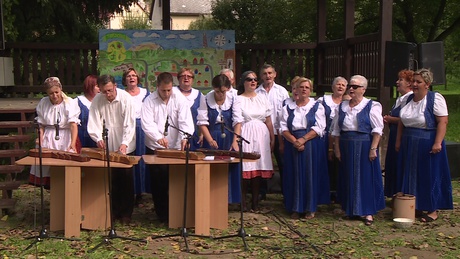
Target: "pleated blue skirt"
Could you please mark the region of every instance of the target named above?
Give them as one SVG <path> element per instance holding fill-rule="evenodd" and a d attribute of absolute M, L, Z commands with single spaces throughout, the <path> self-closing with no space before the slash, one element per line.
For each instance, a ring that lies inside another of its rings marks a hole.
<path fill-rule="evenodd" d="M 134 193 L 136 194 L 147 193 L 151 193 L 150 180 L 150 175 L 146 172 L 147 168 L 142 158 L 136 166 L 135 164 L 133 178 L 134 176 Z M 145 136 L 141 126 L 140 117 L 136 121 L 136 144 L 135 155 L 140 156 L 145 155 Z"/>
<path fill-rule="evenodd" d="M 446 148 L 443 140 L 442 145 L 441 153 L 434 154 L 430 153 L 436 136 L 436 130 L 430 130 L 411 128 L 405 128 L 402 137 L 400 152 L 402 153 L 401 158 L 403 181 L 402 190 L 404 193 L 411 194 L 416 196 L 416 209 L 430 212 L 439 209 L 453 209 L 451 180 Z"/>
<path fill-rule="evenodd" d="M 371 146 L 372 136 L 371 134 L 355 132 L 346 132 L 342 131 L 340 137 L 341 166 L 340 166 L 338 191 L 342 208 L 348 216 L 357 216 L 374 215 L 380 210 L 385 208 L 385 202 L 383 190 L 383 182 L 380 165 L 379 156 L 371 162 L 369 158 L 369 153 Z"/>
<path fill-rule="evenodd" d="M 235 203 L 239 203 L 241 200 L 241 171 L 238 163 L 230 163 L 228 167 L 229 167 L 228 176 L 228 204 Z M 230 150 L 233 140 L 233 134 L 225 128 L 225 134 L 226 134 L 225 138 L 221 138 L 221 132 L 220 127 L 214 127 L 214 129 L 210 131 L 210 133 L 213 139 L 216 140 L 220 150 Z M 203 142 L 203 148 L 209 149 L 210 147 L 209 143 L 206 141 Z"/>
<path fill-rule="evenodd" d="M 397 129 L 397 125 L 391 123 L 389 129 L 390 127 L 389 137 L 386 156 L 385 159 L 385 168 L 384 189 L 384 193 L 386 197 L 391 197 L 395 194 L 402 191 L 402 180 L 403 182 L 402 170 L 398 170 L 398 168 L 401 168 L 401 160 L 397 157 L 401 155 L 401 152 L 396 152 L 395 148 Z"/>
<path fill-rule="evenodd" d="M 305 149 L 299 152 L 289 141 L 285 140 L 283 159 L 284 157 L 283 186 L 283 194 L 285 207 L 287 211 L 300 213 L 309 212 L 316 212 L 317 205 L 330 203 L 329 186 L 329 179 L 327 165 L 327 159 L 324 149 L 324 141 L 317 137 L 305 143 Z M 301 131 L 296 131 L 292 134 L 298 138 L 307 133 L 304 129 Z"/>

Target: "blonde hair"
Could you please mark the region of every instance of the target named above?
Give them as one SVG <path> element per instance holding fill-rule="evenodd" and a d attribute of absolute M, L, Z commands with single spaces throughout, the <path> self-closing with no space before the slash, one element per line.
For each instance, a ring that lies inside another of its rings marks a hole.
<path fill-rule="evenodd" d="M 426 84 L 430 86 L 433 81 L 433 73 L 429 70 L 431 69 L 422 68 L 418 70 L 412 75 L 420 75 L 423 79 Z"/>
<path fill-rule="evenodd" d="M 310 86 L 310 90 L 313 90 L 312 87 L 313 87 L 313 83 L 312 80 L 309 79 L 305 77 L 299 77 L 295 82 L 295 88 L 299 87 L 300 84 L 304 82 L 308 82 Z"/>
<path fill-rule="evenodd" d="M 47 77 L 44 82 L 44 86 L 46 91 L 53 87 L 57 86 L 60 88 L 62 97 L 63 97 L 63 101 L 67 103 L 71 98 L 68 97 L 62 90 L 62 85 L 59 78 L 57 77 Z"/>

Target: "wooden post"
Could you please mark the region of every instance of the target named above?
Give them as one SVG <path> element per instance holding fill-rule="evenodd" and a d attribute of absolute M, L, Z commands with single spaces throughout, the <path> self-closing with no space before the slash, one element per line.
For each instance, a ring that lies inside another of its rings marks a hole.
<path fill-rule="evenodd" d="M 380 32 L 379 49 L 380 51 L 379 55 L 380 59 L 379 66 L 379 74 L 378 93 L 377 97 L 382 106 L 383 115 L 387 114 L 391 107 L 390 104 L 390 99 L 391 87 L 384 87 L 385 67 L 385 49 L 386 41 L 392 41 L 392 10 L 393 0 L 380 0 Z M 381 164 L 384 164 L 387 147 L 389 132 L 389 128 L 385 126 L 383 135 L 380 142 Z"/>

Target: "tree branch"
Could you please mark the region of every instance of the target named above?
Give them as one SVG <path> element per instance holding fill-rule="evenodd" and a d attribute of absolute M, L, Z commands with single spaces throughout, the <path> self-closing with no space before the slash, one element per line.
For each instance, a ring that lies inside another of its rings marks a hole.
<path fill-rule="evenodd" d="M 432 27 L 431 25 L 427 40 L 428 42 L 433 41 L 434 37 L 435 39 L 435 34 L 439 26 L 439 24 L 442 19 L 443 13 L 444 15 L 444 11 L 446 4 L 446 0 L 440 0 L 440 4 L 438 10 L 434 19 L 433 20 Z"/>

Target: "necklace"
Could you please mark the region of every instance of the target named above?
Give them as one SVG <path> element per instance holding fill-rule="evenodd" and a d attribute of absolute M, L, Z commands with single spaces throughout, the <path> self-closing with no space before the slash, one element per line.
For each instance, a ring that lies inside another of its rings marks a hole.
<path fill-rule="evenodd" d="M 180 91 L 180 92 L 185 93 L 191 93 L 192 92 L 192 88 L 188 90 L 184 90 L 178 86 L 178 87 Z"/>

